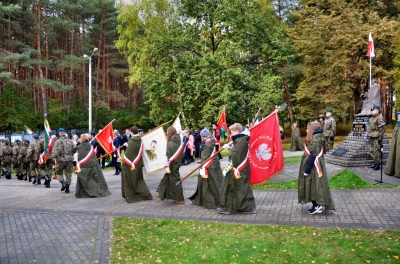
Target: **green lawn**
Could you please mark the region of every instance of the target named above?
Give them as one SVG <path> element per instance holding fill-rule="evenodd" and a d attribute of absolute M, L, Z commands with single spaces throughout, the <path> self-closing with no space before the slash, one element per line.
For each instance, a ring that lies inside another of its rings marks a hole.
<path fill-rule="evenodd" d="M 272 225 L 268 226 L 192 221 L 165 219 L 165 220 L 118 217 L 113 220 L 113 245 L 110 263 L 268 263 L 399 263 L 400 230 L 378 231 L 333 228 L 323 229 L 309 227 L 287 226 Z"/>
<path fill-rule="evenodd" d="M 379 185 L 374 185 L 365 181 L 356 174 L 350 170 L 346 169 L 335 175 L 329 179 L 329 185 L 331 189 L 352 189 L 375 188 L 394 188 L 399 187 L 392 185 L 387 185 L 383 186 Z M 298 189 L 298 180 L 285 181 L 283 182 L 266 183 L 262 185 L 252 186 L 253 189 Z"/>

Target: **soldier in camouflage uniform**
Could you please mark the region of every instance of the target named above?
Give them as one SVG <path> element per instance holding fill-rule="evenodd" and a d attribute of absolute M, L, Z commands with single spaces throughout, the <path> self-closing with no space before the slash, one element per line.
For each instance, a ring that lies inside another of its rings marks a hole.
<path fill-rule="evenodd" d="M 368 167 L 371 168 L 375 170 L 380 170 L 381 154 L 380 148 L 381 150 L 382 141 L 385 131 L 385 122 L 381 114 L 380 113 L 380 106 L 374 106 L 371 108 L 372 114 L 372 118 L 370 118 L 369 125 L 369 131 L 368 136 L 370 139 L 370 154 L 374 161 L 371 166 Z"/>
<path fill-rule="evenodd" d="M 12 158 L 13 168 L 16 173 L 16 176 L 18 180 L 22 180 L 22 175 L 20 165 L 18 159 L 18 155 L 21 148 L 21 142 L 18 138 L 17 140 L 16 138 L 15 143 L 12 149 Z"/>
<path fill-rule="evenodd" d="M 336 134 L 336 123 L 333 117 L 332 116 L 332 111 L 333 110 L 330 109 L 326 110 L 326 117 L 324 121 L 323 122 L 323 130 L 325 141 L 325 145 L 324 152 L 326 153 L 332 149 L 333 149 L 334 141 L 334 137 Z"/>
<path fill-rule="evenodd" d="M 29 164 L 28 171 L 27 173 L 29 178 L 29 181 L 31 181 L 31 178 L 34 178 L 33 184 L 41 184 L 40 180 L 37 175 L 38 161 L 39 155 L 36 151 L 36 149 L 35 145 L 36 145 L 39 138 L 40 137 L 36 134 L 33 135 L 34 141 L 34 143 L 29 146 L 27 152 L 27 160 Z"/>
<path fill-rule="evenodd" d="M 4 140 L 4 145 L 2 149 L 2 169 L 5 175 L 6 179 L 11 179 L 11 171 L 12 153 L 12 148 L 9 144 L 9 140 L 7 139 Z"/>
<path fill-rule="evenodd" d="M 20 148 L 17 160 L 19 164 L 19 168 L 21 172 L 23 181 L 24 180 L 27 181 L 27 170 L 29 163 L 27 159 L 27 151 L 30 144 L 30 141 L 26 139 L 25 139 L 22 147 Z M 29 177 L 29 182 L 31 182 L 31 177 Z"/>
<path fill-rule="evenodd" d="M 52 157 L 57 160 L 55 171 L 59 181 L 62 185 L 61 191 L 66 191 L 64 192 L 69 193 L 69 187 L 71 183 L 72 166 L 73 162 L 73 156 L 76 151 L 76 146 L 72 140 L 68 139 L 68 135 L 66 133 L 65 129 L 59 128 L 59 134 L 60 138 L 55 142 L 52 154 Z M 65 181 L 64 179 L 63 172 L 65 172 Z"/>
<path fill-rule="evenodd" d="M 0 170 L 2 167 L 2 159 L 3 153 L 4 139 L 0 139 Z M 3 173 L 5 172 L 1 170 L 0 178 L 6 174 Z"/>
<path fill-rule="evenodd" d="M 54 135 L 53 134 L 50 138 L 50 139 L 48 147 L 48 157 L 46 161 L 45 159 L 44 168 L 43 166 L 45 180 L 44 184 L 46 188 L 50 188 L 51 179 L 53 166 L 53 156 L 52 152 L 54 144 L 57 139 L 58 138 Z"/>

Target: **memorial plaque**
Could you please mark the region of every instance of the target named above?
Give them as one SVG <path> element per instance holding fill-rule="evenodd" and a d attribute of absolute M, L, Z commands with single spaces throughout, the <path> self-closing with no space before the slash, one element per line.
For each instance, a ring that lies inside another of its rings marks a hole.
<path fill-rule="evenodd" d="M 344 155 L 344 154 L 350 150 L 342 148 L 338 148 L 334 150 L 335 151 L 331 153 L 331 155 L 340 157 Z"/>
<path fill-rule="evenodd" d="M 353 126 L 352 131 L 363 132 L 367 131 L 366 130 L 366 125 L 364 124 L 353 124 Z"/>
<path fill-rule="evenodd" d="M 355 122 L 364 122 L 364 120 L 362 119 L 356 119 Z"/>
<path fill-rule="evenodd" d="M 362 137 L 362 134 L 360 133 L 353 133 L 353 136 L 360 137 Z"/>

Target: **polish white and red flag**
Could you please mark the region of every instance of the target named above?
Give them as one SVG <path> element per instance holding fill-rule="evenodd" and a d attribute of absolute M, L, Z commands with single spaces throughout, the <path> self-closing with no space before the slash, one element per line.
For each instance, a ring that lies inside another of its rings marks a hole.
<path fill-rule="evenodd" d="M 368 51 L 366 55 L 368 57 L 375 57 L 374 46 L 372 35 L 373 34 L 369 33 L 368 46 Z"/>

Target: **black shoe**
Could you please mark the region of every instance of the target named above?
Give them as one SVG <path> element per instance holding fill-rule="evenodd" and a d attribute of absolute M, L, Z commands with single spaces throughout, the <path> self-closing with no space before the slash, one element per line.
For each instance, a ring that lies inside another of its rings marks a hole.
<path fill-rule="evenodd" d="M 44 178 L 45 178 L 44 186 L 45 185 L 47 185 L 50 181 L 50 177 L 47 175 L 46 174 Z"/>
<path fill-rule="evenodd" d="M 369 166 L 367 167 L 369 168 L 374 168 L 377 164 L 378 163 L 374 162 Z"/>
<path fill-rule="evenodd" d="M 67 184 L 66 183 L 65 193 L 69 193 L 70 191 L 69 190 L 69 186 L 71 185 Z"/>
<path fill-rule="evenodd" d="M 26 181 L 27 181 L 27 175 L 25 174 L 23 174 L 23 180 Z"/>
<path fill-rule="evenodd" d="M 34 176 L 34 182 L 33 180 L 32 184 L 36 184 L 38 180 L 38 177 L 36 176 Z"/>
<path fill-rule="evenodd" d="M 50 188 L 50 180 L 48 183 L 44 185 L 45 187 L 46 188 Z"/>
<path fill-rule="evenodd" d="M 375 170 L 380 170 L 380 165 L 378 163 L 373 169 L 373 170 L 377 171 Z"/>
<path fill-rule="evenodd" d="M 67 185 L 64 180 L 61 182 L 62 186 L 61 191 L 64 191 L 66 189 Z"/>
<path fill-rule="evenodd" d="M 11 173 L 7 172 L 6 173 L 5 175 L 6 179 L 11 179 Z"/>
<path fill-rule="evenodd" d="M 312 210 L 308 212 L 309 214 L 314 215 L 312 214 L 317 214 L 322 213 L 322 209 L 323 209 L 321 205 L 316 205 L 316 206 L 312 208 Z"/>
<path fill-rule="evenodd" d="M 38 178 L 37 183 L 37 185 L 41 185 L 41 180 L 42 179 Z"/>
<path fill-rule="evenodd" d="M 32 182 L 32 178 L 33 177 L 29 176 L 29 182 Z"/>

